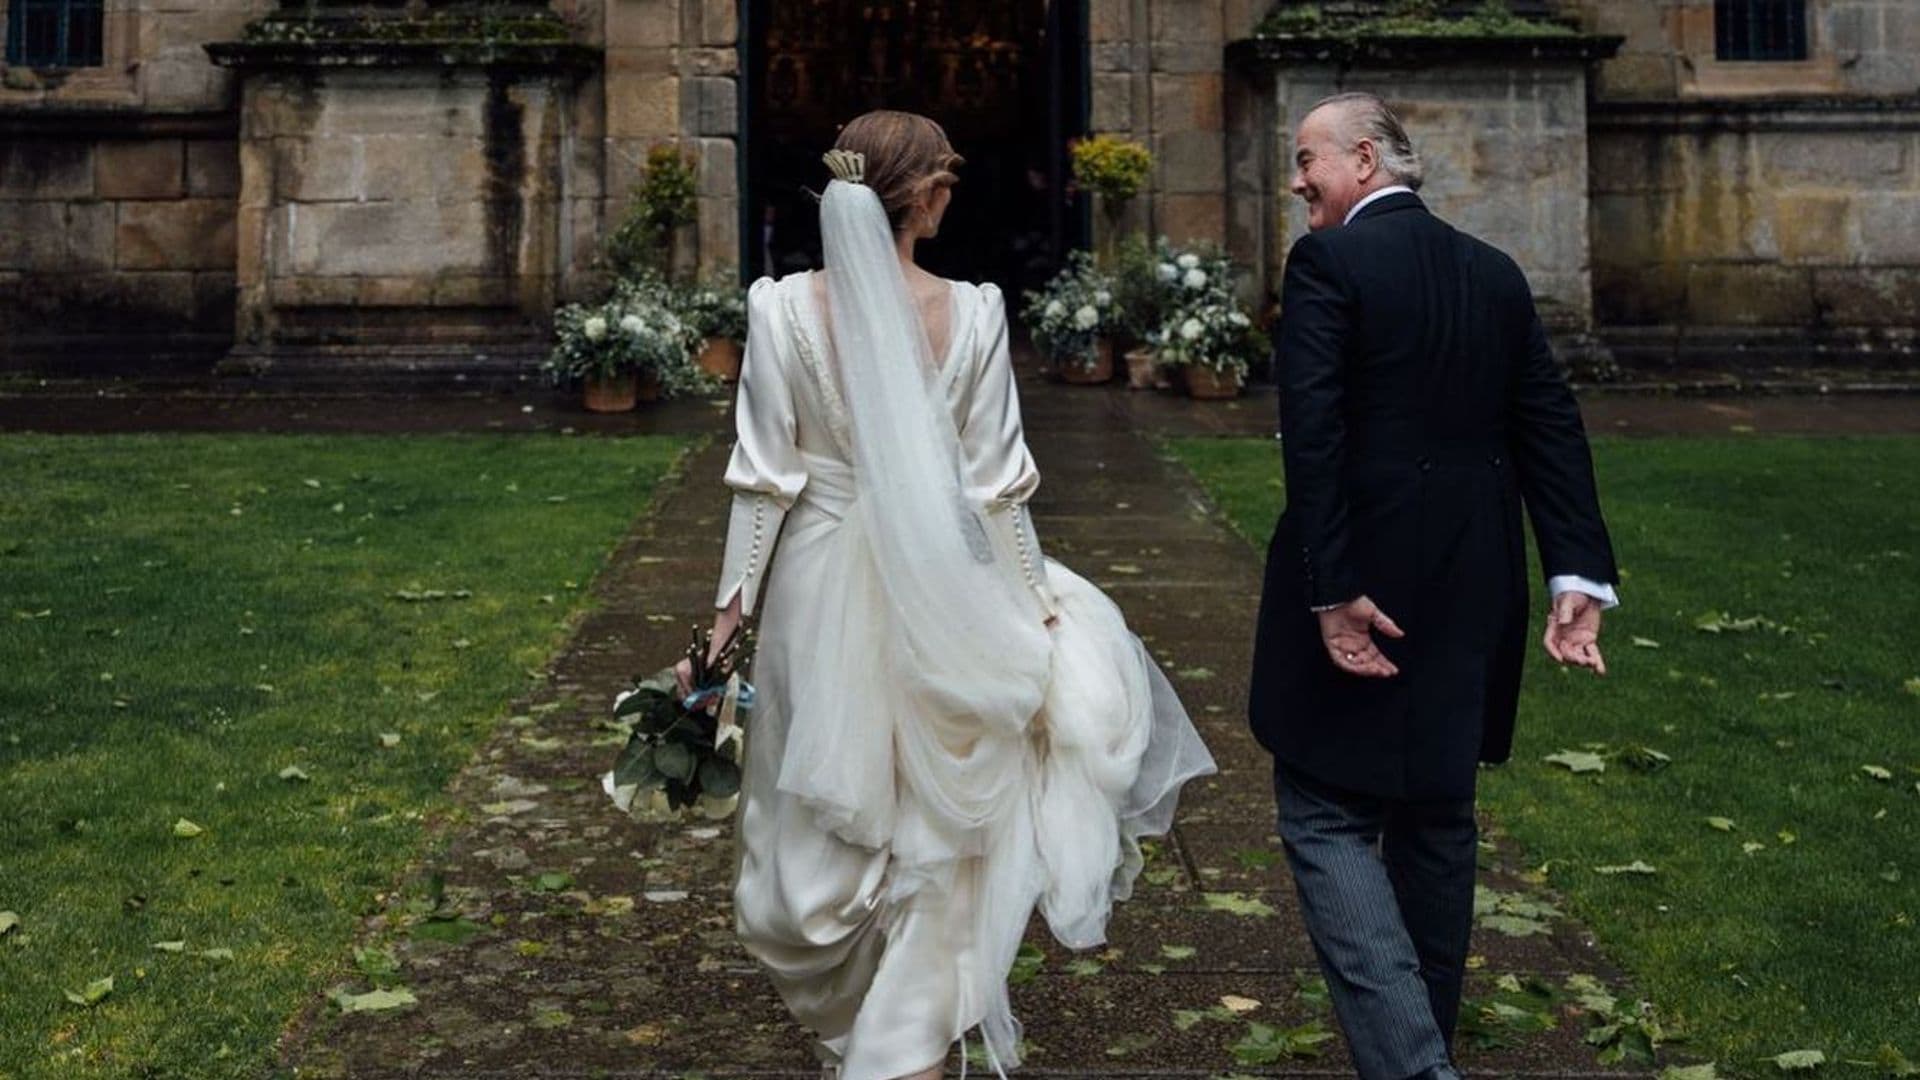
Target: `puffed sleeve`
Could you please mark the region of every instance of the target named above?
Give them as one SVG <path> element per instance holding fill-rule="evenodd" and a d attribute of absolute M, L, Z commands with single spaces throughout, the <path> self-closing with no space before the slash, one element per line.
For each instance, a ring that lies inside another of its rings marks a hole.
<path fill-rule="evenodd" d="M 997 286 L 986 282 L 979 286 L 974 376 L 964 408 L 961 436 L 966 467 L 967 493 L 974 504 L 983 508 L 996 545 L 1016 560 L 1045 618 L 1058 614 L 1057 603 L 1046 581 L 1045 564 L 1026 504 L 1039 485 L 1040 476 L 1025 439 L 1016 385 L 1009 349 L 1008 324 L 1003 294 Z"/>
<path fill-rule="evenodd" d="M 724 481 L 734 491 L 721 578 L 715 605 L 725 609 L 738 593 L 743 614 L 753 613 L 771 552 L 786 514 L 808 480 L 797 439 L 797 425 L 791 386 L 785 375 L 781 344 L 786 331 L 779 313 L 775 283 L 771 277 L 761 277 L 748 292 L 748 330 L 735 406 L 737 436 Z"/>

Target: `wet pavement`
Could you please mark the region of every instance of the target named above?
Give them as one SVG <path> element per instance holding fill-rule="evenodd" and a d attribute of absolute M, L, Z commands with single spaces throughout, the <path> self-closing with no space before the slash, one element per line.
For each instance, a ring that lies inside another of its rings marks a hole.
<path fill-rule="evenodd" d="M 807 1040 L 730 934 L 731 821 L 641 827 L 613 811 L 597 786 L 621 739 L 605 725 L 612 696 L 630 677 L 671 661 L 709 605 L 725 530 L 727 427 L 723 406 L 693 401 L 619 417 L 592 417 L 545 389 L 516 393 L 375 401 L 310 396 L 187 404 L 161 396 L 0 398 L 0 428 L 106 429 L 679 431 L 709 435 L 593 586 L 596 601 L 536 695 L 512 704 L 488 743 L 452 787 L 452 810 L 433 825 L 418 862 L 364 926 L 357 956 L 342 957 L 338 977 L 288 1024 L 281 1061 L 301 1077 L 816 1077 Z M 1147 437 L 1156 431 L 1257 431 L 1272 417 L 1270 396 L 1222 406 L 1029 381 L 1023 386 L 1029 435 L 1046 480 L 1033 508 L 1046 550 L 1110 592 L 1174 679 L 1223 770 L 1189 787 L 1174 834 L 1156 845 L 1133 899 L 1115 914 L 1108 948 L 1071 955 L 1036 927 L 1014 991 L 1029 1050 L 1024 1076 L 1099 1077 L 1349 1076 L 1274 837 L 1268 763 L 1242 720 L 1260 561 Z M 1494 829 L 1485 859 L 1488 902 L 1533 914 L 1519 924 L 1494 919 L 1476 931 L 1470 995 L 1524 1000 L 1523 983 L 1563 987 L 1572 974 L 1618 981 L 1581 927 L 1537 907 Z M 1569 1077 L 1647 1075 L 1651 1070 L 1601 1066 L 1583 1037 L 1593 1021 L 1559 994 L 1530 1020 L 1489 1012 L 1461 1057 L 1472 1074 Z M 396 1008 L 343 1013 L 330 992 L 364 992 L 378 985 L 403 985 L 416 1000 Z"/>

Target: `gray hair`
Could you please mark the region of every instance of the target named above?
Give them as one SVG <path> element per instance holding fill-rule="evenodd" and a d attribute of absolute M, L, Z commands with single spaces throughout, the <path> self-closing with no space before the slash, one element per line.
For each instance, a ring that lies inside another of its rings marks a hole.
<path fill-rule="evenodd" d="M 1371 93 L 1347 92 L 1328 97 L 1317 103 L 1312 111 L 1331 106 L 1338 106 L 1341 119 L 1339 126 L 1343 141 L 1352 146 L 1364 141 L 1372 143 L 1376 150 L 1381 168 L 1396 180 L 1417 191 L 1424 182 L 1424 164 L 1400 120 L 1383 99 Z"/>

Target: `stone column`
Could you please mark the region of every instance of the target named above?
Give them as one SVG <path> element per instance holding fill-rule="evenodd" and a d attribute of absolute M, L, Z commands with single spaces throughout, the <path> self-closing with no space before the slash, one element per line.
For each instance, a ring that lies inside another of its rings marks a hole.
<path fill-rule="evenodd" d="M 543 351 L 547 319 L 570 263 L 565 216 L 574 88 L 598 62 L 598 51 L 571 41 L 566 26 L 540 5 L 485 16 L 310 13 L 301 8 L 254 23 L 243 40 L 208 46 L 215 61 L 242 72 L 237 341 L 230 360 L 245 368 L 508 370 L 522 368 Z"/>

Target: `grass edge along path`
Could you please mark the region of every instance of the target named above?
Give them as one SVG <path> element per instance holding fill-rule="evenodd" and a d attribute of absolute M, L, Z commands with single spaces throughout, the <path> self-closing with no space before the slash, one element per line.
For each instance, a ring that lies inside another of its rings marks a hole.
<path fill-rule="evenodd" d="M 1667 1016 L 1690 1034 L 1674 1050 L 1715 1064 L 1722 1075 L 1770 1076 L 1821 1057 L 1823 1076 L 1904 1076 L 1920 1046 L 1920 736 L 1920 638 L 1909 615 L 1920 522 L 1897 509 L 1920 501 L 1920 440 L 1789 438 L 1598 440 L 1594 442 L 1603 501 L 1623 565 L 1622 607 L 1610 617 L 1606 639 L 1612 674 L 1604 681 L 1551 670 L 1529 632 L 1529 669 L 1513 762 L 1485 772 L 1480 801 L 1532 862 L 1534 879 L 1556 891 Z M 1261 554 L 1284 496 L 1278 447 L 1271 438 L 1167 439 L 1161 449 L 1188 468 L 1238 532 Z"/>
<path fill-rule="evenodd" d="M 590 583 L 683 461 L 689 439 L 537 436 L 42 436 L 0 435 L 12 487 L 0 505 L 0 656 L 9 675 L 0 696 L 0 910 L 14 913 L 0 932 L 0 1076 L 258 1075 L 289 1017 L 342 962 L 361 919 L 420 854 L 430 818 L 448 807 L 447 785 L 592 610 Z"/>

